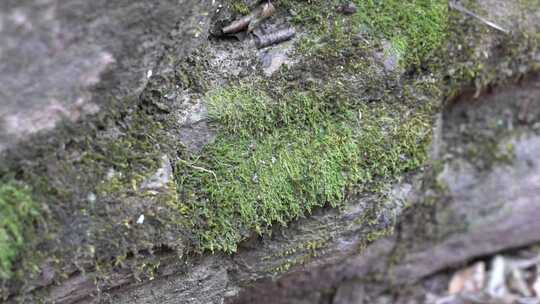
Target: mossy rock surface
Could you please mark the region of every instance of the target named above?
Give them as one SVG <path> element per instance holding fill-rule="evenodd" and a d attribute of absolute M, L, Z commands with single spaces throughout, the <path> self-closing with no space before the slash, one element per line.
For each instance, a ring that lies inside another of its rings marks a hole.
<path fill-rule="evenodd" d="M 51 140 L 18 156 L 11 155 L 1 172 L 29 185 L 38 205 L 42 205 L 50 226 L 23 250 L 19 261 L 29 260 L 36 271 L 13 280 L 39 275 L 39 268 L 51 264 L 59 277 L 81 269 L 98 270 L 98 281 L 119 269 L 129 269 L 142 280 L 152 278 L 157 268 L 156 252 L 173 251 L 186 260 L 199 253 L 234 253 L 242 243 L 254 237 L 269 238 L 272 233 L 327 207 L 342 209 L 359 196 L 375 197 L 363 216 L 353 219 L 365 226 L 365 245 L 386 233 L 376 225 L 391 187 L 410 173 L 420 171 L 426 163 L 434 115 L 439 109 L 443 94 L 443 85 L 453 88 L 478 77 L 469 78 L 464 54 L 453 58 L 459 77 L 445 78 L 449 57 L 444 57 L 447 39 L 459 39 L 460 35 L 449 37 L 447 1 L 355 1 L 359 11 L 351 16 L 340 15 L 335 9 L 342 1 L 277 1 L 276 23 L 295 26 L 299 34 L 289 45 L 286 54 L 292 61 L 269 76 L 264 74 L 260 60 L 268 50 L 257 50 L 247 41 L 211 38 L 187 57 L 181 57 L 173 50 L 166 51 L 142 94 L 111 101 L 107 110 L 83 122 L 58 129 Z M 243 15 L 253 2 L 223 2 L 223 10 L 232 9 L 231 15 Z M 327 238 L 319 235 L 302 246 L 314 252 L 324 247 Z M 32 249 L 38 246 L 46 248 L 52 257 L 47 261 L 33 258 Z M 170 172 L 159 187 L 146 187 L 158 172 Z M 384 65 L 389 57 L 396 61 L 393 68 Z M 318 254 L 306 254 L 306 260 Z"/>
<path fill-rule="evenodd" d="M 296 41 L 294 50 L 288 52 L 296 61 L 291 67 L 284 66 L 269 78 L 261 75 L 260 70 L 244 70 L 242 77 L 234 76 L 234 68 L 220 65 L 212 57 L 220 55 L 219 60 L 231 59 L 259 65 L 254 59 L 265 53 L 247 48 L 245 42 L 218 41 L 209 47 L 207 73 L 224 75 L 221 80 L 198 80 L 204 84 L 196 87 L 214 87 L 198 96 L 207 108 L 210 125 L 216 130 L 216 138 L 199 153 L 185 153 L 176 164 L 175 171 L 179 201 L 176 209 L 182 212 L 198 248 L 235 252 L 238 243 L 254 232 L 263 234 L 275 224 L 285 225 L 292 220 L 308 215 L 313 209 L 329 205 L 336 207 L 342 205 L 350 194 L 360 191 L 378 193 L 401 174 L 420 168 L 424 162 L 431 132 L 432 113 L 436 110 L 439 93 L 434 75 L 420 71 L 421 64 L 433 64 L 434 53 L 439 51 L 445 38 L 446 5 L 441 1 L 421 1 L 414 5 L 395 2 L 382 3 L 357 1 L 358 13 L 352 16 L 344 16 L 335 12 L 340 2 L 313 2 L 279 1 L 280 18 L 288 18 L 288 23 L 301 29 L 302 33 Z M 402 68 L 398 71 L 385 71 L 377 57 L 377 51 L 384 56 L 396 55 Z M 417 71 L 410 77 L 400 73 L 405 70 Z M 390 46 L 384 49 L 381 41 L 390 41 Z"/>

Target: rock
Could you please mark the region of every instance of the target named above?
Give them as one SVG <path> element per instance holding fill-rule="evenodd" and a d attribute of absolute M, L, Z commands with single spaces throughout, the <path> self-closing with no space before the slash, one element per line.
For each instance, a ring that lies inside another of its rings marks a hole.
<path fill-rule="evenodd" d="M 187 112 L 188 114 L 182 122 L 182 126 L 178 135 L 180 140 L 187 150 L 193 153 L 200 152 L 204 146 L 213 141 L 215 137 L 215 131 L 210 128 L 207 121 L 207 115 L 208 115 L 206 106 L 201 101 L 190 106 Z"/>
<path fill-rule="evenodd" d="M 339 6 L 337 9 L 337 11 L 345 15 L 351 15 L 356 13 L 357 11 L 357 7 L 355 3 L 353 2 L 349 2 Z"/>
<path fill-rule="evenodd" d="M 161 159 L 161 165 L 157 171 L 148 179 L 144 181 L 141 185 L 141 190 L 168 190 L 169 183 L 172 179 L 172 168 L 170 160 L 167 155 L 163 155 Z M 144 217 L 142 214 L 142 221 L 144 221 Z"/>
<path fill-rule="evenodd" d="M 270 76 L 278 70 L 283 64 L 287 64 L 292 63 L 288 55 L 289 50 L 292 48 L 292 44 L 288 43 L 285 43 L 280 45 L 263 52 L 260 57 L 261 59 L 263 69 L 266 76 Z"/>
<path fill-rule="evenodd" d="M 390 73 L 399 70 L 399 62 L 401 58 L 401 55 L 388 40 L 383 40 L 382 45 L 382 50 L 375 53 L 375 57 L 379 60 L 383 67 L 385 71 Z"/>
<path fill-rule="evenodd" d="M 349 281 L 344 283 L 339 286 L 333 300 L 332 304 L 362 304 L 367 303 L 365 297 L 366 296 L 363 285 L 353 281 Z"/>
<path fill-rule="evenodd" d="M 49 207 L 46 199 L 39 199 L 47 218 L 41 222 L 50 227 L 57 225 L 53 232 L 40 230 L 44 238 L 36 237 L 36 242 L 50 242 L 41 248 L 51 249 L 44 256 L 55 260 L 54 271 L 47 271 L 46 282 L 54 282 L 75 272 L 70 264 L 75 256 L 89 258 L 102 253 L 113 255 L 121 242 L 112 241 L 103 247 L 95 246 L 97 238 L 109 240 L 121 235 L 131 240 L 125 246 L 136 252 L 135 244 L 145 236 L 157 236 L 155 217 L 164 213 L 153 201 L 159 198 L 146 193 L 164 190 L 172 179 L 171 161 L 166 157 L 159 161 L 160 155 L 175 155 L 162 147 L 170 143 L 146 143 L 144 156 L 136 159 L 131 152 L 139 147 L 126 148 L 135 141 L 123 142 L 132 126 L 134 116 L 147 117 L 135 139 L 152 136 L 144 127 L 159 119 L 158 114 L 173 107 L 169 101 L 155 105 L 149 97 L 146 104 L 137 98 L 148 81 L 156 82 L 147 92 L 154 93 L 160 82 L 156 75 L 166 75 L 162 69 L 171 67 L 167 60 L 182 58 L 207 39 L 205 34 L 209 24 L 210 14 L 216 7 L 211 0 L 193 1 L 166 0 L 157 2 L 145 0 L 96 1 L 74 0 L 12 1 L 0 1 L 0 134 L 0 174 L 2 179 L 25 158 L 41 165 L 45 188 L 64 184 L 62 202 Z M 21 288 L 22 281 L 29 286 L 23 290 L 32 290 L 37 287 L 31 279 L 32 271 L 21 270 L 17 272 L 28 277 L 12 284 L 0 282 L 0 301 Z M 114 142 L 121 151 L 115 154 L 122 164 L 105 157 L 100 159 L 94 148 L 105 142 Z M 159 232 L 161 239 L 169 238 L 177 250 L 182 244 L 182 237 Z M 58 293 L 66 302 L 81 296 L 80 291 L 62 291 Z M 112 188 L 128 185 L 129 189 L 122 195 L 111 195 Z M 57 150 L 58 159 L 36 160 L 52 150 Z M 134 171 L 128 168 L 128 157 L 132 165 L 141 169 L 136 177 L 127 176 Z M 95 286 L 83 277 L 72 286 Z M 65 259 L 54 258 L 52 251 L 65 253 Z M 134 225 L 141 214 L 145 215 L 144 225 Z M 154 105 L 155 115 L 150 118 L 149 104 Z M 123 211 L 108 213 L 113 209 L 119 210 L 120 203 L 125 207 Z M 74 163 L 86 163 L 76 170 Z M 62 161 L 65 170 L 58 169 Z M 152 248 L 146 241 L 143 247 Z M 20 300 L 28 303 L 35 302 L 30 300 Z M 78 171 L 76 175 L 66 173 Z M 112 221 L 108 216 L 114 213 Z"/>
<path fill-rule="evenodd" d="M 395 235 L 374 242 L 355 256 L 330 264 L 309 265 L 285 275 L 273 282 L 261 282 L 241 291 L 237 304 L 250 295 L 252 302 L 265 303 L 287 299 L 289 303 L 296 303 L 305 296 L 320 290 L 336 290 L 335 301 L 353 293 L 346 283 L 356 284 L 360 280 L 377 280 L 378 286 L 385 286 L 394 293 L 405 293 L 412 288 L 418 288 L 414 284 L 436 273 L 443 275 L 450 267 L 461 267 L 465 263 L 503 251 L 538 243 L 540 239 L 539 213 L 537 203 L 540 192 L 540 163 L 535 155 L 540 154 L 538 130 L 540 125 L 540 106 L 535 101 L 540 94 L 538 87 L 538 74 L 534 73 L 516 85 L 514 80 L 508 80 L 511 84 L 490 90 L 488 94 L 478 94 L 478 98 L 466 90 L 461 98 L 448 105 L 440 116 L 435 128 L 435 146 L 431 152 L 435 169 L 434 177 L 424 181 L 432 184 L 418 193 L 416 198 L 407 200 L 413 207 L 399 216 L 401 220 Z M 521 58 L 492 58 L 484 69 L 503 78 L 503 71 Z M 501 44 L 494 33 L 485 38 L 480 46 L 474 39 L 475 51 L 489 53 L 512 46 Z M 477 1 L 501 13 L 512 13 L 493 5 L 493 1 Z M 524 56 L 534 67 L 537 63 L 533 60 L 539 55 L 537 49 Z M 514 6 L 507 1 L 494 1 L 503 6 Z M 417 300 L 390 303 L 421 303 Z M 352 239 L 347 245 L 340 248 L 355 246 Z M 528 18 L 537 20 L 538 16 Z M 382 55 L 379 62 L 384 63 Z"/>
<path fill-rule="evenodd" d="M 163 189 L 170 183 L 174 158 L 184 153 L 183 145 L 196 152 L 206 143 L 209 132 L 202 100 L 207 93 L 237 80 L 228 63 L 235 62 L 240 75 L 261 75 L 257 68 L 259 50 L 225 41 L 208 45 L 196 55 L 205 59 L 191 61 L 187 68 L 200 69 L 200 74 L 183 75 L 167 58 L 181 58 L 180 43 L 168 40 L 155 42 L 168 48 L 162 60 L 153 67 L 151 77 L 160 88 L 167 87 L 172 91 L 160 92 L 150 82 L 142 105 L 136 104 L 107 123 L 112 124 L 95 128 L 118 129 L 118 139 L 125 135 L 146 137 L 145 132 L 129 133 L 130 121 L 137 113 L 167 126 L 157 132 L 160 140 L 149 139 L 141 154 L 129 155 L 128 161 L 110 164 L 106 158 L 97 176 L 114 182 L 122 173 L 129 185 L 116 192 L 100 191 L 94 208 L 87 203 L 89 191 L 99 190 L 87 185 L 79 172 L 59 180 L 63 190 L 71 186 L 68 181 L 83 189 L 64 204 L 59 200 L 50 205 L 64 222 L 58 224 L 60 241 L 45 243 L 44 248 L 57 248 L 64 244 L 75 253 L 74 259 L 56 259 L 60 263 L 74 263 L 59 267 L 59 273 L 50 272 L 52 284 L 39 289 L 12 290 L 45 302 L 70 303 L 102 300 L 117 303 L 258 303 L 322 303 L 354 301 L 368 297 L 369 288 L 358 288 L 361 279 L 372 279 L 382 287 L 411 284 L 432 273 L 495 251 L 539 240 L 538 209 L 534 203 L 537 197 L 538 138 L 528 125 L 513 127 L 531 136 L 505 138 L 509 134 L 490 133 L 499 144 L 489 148 L 511 154 L 513 162 L 483 161 L 488 153 L 479 153 L 475 159 L 461 155 L 452 148 L 463 151 L 480 146 L 475 133 L 461 134 L 469 130 L 487 130 L 493 125 L 505 129 L 506 123 L 475 125 L 487 122 L 481 118 L 498 118 L 500 113 L 488 111 L 497 103 L 487 99 L 488 109 L 468 105 L 465 117 L 475 117 L 469 121 L 460 121 L 461 113 L 447 109 L 443 116 L 442 137 L 433 168 L 406 173 L 394 184 L 385 185 L 381 192 L 353 194 L 341 208 L 320 208 L 309 210 L 310 215 L 286 224 L 287 228 L 273 228 L 271 235 L 256 235 L 241 242 L 236 254 L 211 253 L 194 255 L 186 240 L 197 242 L 197 237 L 167 216 L 166 209 L 183 212 L 183 200 L 165 202 L 162 206 L 152 195 L 137 196 L 141 190 Z M 80 141 L 69 142 L 52 152 L 44 151 L 38 168 L 48 177 L 59 176 L 72 167 L 78 168 L 80 160 L 70 167 L 51 164 L 68 152 L 84 146 L 86 138 Z M 157 170 L 154 157 L 148 165 L 142 163 L 141 175 L 130 176 L 132 168 L 139 169 L 139 156 L 163 156 Z M 208 88 L 203 86 L 187 93 L 191 87 L 174 86 L 175 76 L 191 84 L 208 80 Z M 95 261 L 121 261 L 128 256 L 125 265 L 96 270 Z M 371 95 L 363 88 L 380 79 L 360 79 L 366 81 L 354 82 L 360 96 Z M 298 69 L 290 80 L 317 77 Z M 188 37 L 191 30 L 176 30 L 169 32 L 174 38 Z M 139 54 L 137 49 L 121 48 L 127 58 Z M 452 140 L 452 136 L 475 139 L 470 143 Z M 532 106 L 527 123 L 538 121 Z M 516 220 L 528 222 L 527 230 L 512 223 Z M 130 270 L 147 270 L 141 280 Z M 216 201 L 203 199 L 194 203 L 206 206 Z M 103 292 L 103 298 L 90 299 L 97 289 Z M 228 54 L 230 61 L 223 63 L 218 51 Z M 500 99 L 515 102 L 515 95 L 509 94 Z M 137 189 L 138 177 L 150 175 Z M 149 69 L 145 67 L 139 77 L 147 78 Z M 173 74 L 172 81 L 158 77 Z M 446 169 L 442 173 L 436 170 L 440 163 Z M 59 206 L 78 207 L 59 211 Z M 195 28 L 200 23 L 185 21 Z M 511 142 L 515 149 L 503 149 Z M 191 221 L 191 212 L 182 220 Z M 116 66 L 123 59 L 116 56 Z M 380 100 L 370 100 L 372 107 Z M 90 140 L 100 140 L 99 133 Z M 382 303 L 393 303 L 386 297 Z M 394 235 L 389 235 L 398 222 Z M 291 81 L 291 85 L 307 83 Z M 377 82 L 383 91 L 388 88 Z M 64 195 L 61 190 L 52 194 Z M 211 65 L 220 60 L 222 65 Z"/>
<path fill-rule="evenodd" d="M 182 127 L 180 132 L 179 137 L 183 145 L 191 152 L 200 152 L 205 145 L 213 141 L 215 137 L 215 131 L 211 130 L 205 120 L 195 123 Z"/>
<path fill-rule="evenodd" d="M 184 51 L 188 52 L 196 35 L 182 27 L 176 28 L 178 20 L 197 17 L 192 9 L 208 7 L 204 2 L 187 3 L 169 0 L 152 3 L 144 0 L 108 2 L 104 0 L 92 1 L 77 0 L 68 2 L 57 0 L 46 0 L 38 2 L 18 1 L 1 1 L 0 6 L 0 35 L 2 39 L 0 46 L 0 134 L 0 152 L 38 132 L 51 130 L 62 120 L 75 122 L 90 114 L 94 114 L 108 107 L 110 98 L 120 98 L 126 94 L 140 89 L 146 81 L 146 73 L 156 65 L 166 40 L 172 45 L 180 43 Z M 168 35 L 174 30 L 184 36 Z"/>

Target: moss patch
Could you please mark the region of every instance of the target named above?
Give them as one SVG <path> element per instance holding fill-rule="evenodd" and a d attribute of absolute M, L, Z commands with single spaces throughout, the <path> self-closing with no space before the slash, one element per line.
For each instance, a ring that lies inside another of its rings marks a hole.
<path fill-rule="evenodd" d="M 159 166 L 161 154 L 157 146 L 167 144 L 161 137 L 161 123 L 153 121 L 151 116 L 142 112 L 133 115 L 129 129 L 125 130 L 122 135 L 115 139 L 107 138 L 101 141 L 89 143 L 87 151 L 92 151 L 83 155 L 82 160 L 82 164 L 86 170 L 91 170 L 98 173 L 102 176 L 99 183 L 96 188 L 98 194 L 103 195 L 113 194 L 116 195 L 127 192 L 137 192 L 141 182 Z M 111 176 L 106 177 L 107 172 L 115 172 Z"/>
<path fill-rule="evenodd" d="M 283 69 L 273 78 L 271 86 L 255 74 L 205 94 L 211 121 L 218 130 L 217 139 L 197 155 L 183 153 L 175 168 L 178 196 L 175 208 L 182 214 L 182 222 L 190 233 L 197 248 L 213 251 L 235 252 L 238 243 L 254 231 L 260 234 L 268 232 L 273 224 L 286 225 L 291 221 L 308 214 L 315 208 L 325 206 L 338 207 L 352 191 L 379 191 L 401 173 L 421 167 L 426 157 L 426 147 L 431 135 L 432 101 L 419 101 L 413 95 L 431 90 L 434 85 L 429 79 L 409 83 L 411 90 L 398 91 L 392 91 L 391 86 L 403 87 L 381 73 L 373 61 L 374 46 L 381 46 L 384 39 L 392 44 L 391 52 L 398 52 L 404 66 L 421 66 L 440 47 L 445 38 L 447 2 L 425 0 L 412 3 L 396 1 L 357 1 L 358 12 L 352 16 L 339 15 L 335 9 L 341 1 L 296 1 L 282 0 L 276 5 L 293 15 L 293 22 L 307 30 L 297 45 L 302 61 L 293 70 Z"/>
<path fill-rule="evenodd" d="M 237 13 L 242 15 L 246 15 L 250 13 L 250 7 L 246 4 L 243 2 L 234 2 L 232 5 L 232 10 Z"/>
<path fill-rule="evenodd" d="M 537 26 L 533 27 L 527 26 L 526 22 L 532 22 L 536 25 L 535 21 L 527 21 L 531 15 L 525 13 L 528 17 L 516 15 L 519 25 L 511 35 L 505 35 L 496 31 L 472 18 L 465 17 L 460 12 L 452 11 L 449 15 L 449 27 L 453 29 L 448 36 L 446 56 L 448 68 L 446 77 L 445 94 L 450 101 L 462 94 L 465 88 L 476 89 L 476 98 L 482 92 L 494 87 L 511 83 L 527 74 L 540 70 L 540 66 L 536 59 L 540 45 L 540 36 Z M 538 1 L 529 0 L 519 1 L 519 12 L 531 11 L 538 7 Z M 468 1 L 463 4 L 468 8 L 475 11 L 480 9 L 475 7 L 474 1 Z"/>
<path fill-rule="evenodd" d="M 201 156 L 194 156 L 177 164 L 177 176 L 180 202 L 188 209 L 189 222 L 196 240 L 204 249 L 234 252 L 237 244 L 252 230 L 262 234 L 274 223 L 285 225 L 290 221 L 310 213 L 315 208 L 329 204 L 335 207 L 344 201 L 347 191 L 354 185 L 363 185 L 367 191 L 374 188 L 379 180 L 387 180 L 403 172 L 420 166 L 425 158 L 425 148 L 430 136 L 431 118 L 427 111 L 411 115 L 406 104 L 356 104 L 353 99 L 329 100 L 325 94 L 312 91 L 293 91 L 276 98 L 270 98 L 265 92 L 241 85 L 217 90 L 207 94 L 210 118 L 222 128 L 215 142 L 207 147 Z"/>
<path fill-rule="evenodd" d="M 358 8 L 358 13 L 354 16 L 354 20 L 356 27 L 360 27 L 367 26 L 369 35 L 379 38 L 384 38 L 391 42 L 392 50 L 405 58 L 406 62 L 414 64 L 418 64 L 431 56 L 438 48 L 442 46 L 446 36 L 447 14 L 448 1 L 438 0 L 403 1 L 395 0 L 390 1 L 362 0 L 356 1 Z"/>
<path fill-rule="evenodd" d="M 28 232 L 32 226 L 32 222 L 39 214 L 38 209 L 31 196 L 29 188 L 13 183 L 0 183 L 0 279 L 8 279 L 12 273 L 12 265 L 15 259 L 18 255 L 20 251 L 25 245 Z"/>
<path fill-rule="evenodd" d="M 333 1 L 313 0 L 307 5 L 301 1 L 283 0 L 280 2 L 288 9 L 294 12 L 293 21 L 300 25 L 306 25 L 311 32 L 302 42 L 300 50 L 308 53 L 324 51 L 337 51 L 349 44 L 359 40 L 375 42 L 375 45 L 365 46 L 373 49 L 381 39 L 389 41 L 392 49 L 386 51 L 392 52 L 400 59 L 403 66 L 415 65 L 425 61 L 437 50 L 442 47 L 446 37 L 448 8 L 447 1 L 439 0 L 404 1 L 394 0 L 385 1 L 365 0 L 354 0 L 358 8 L 357 12 L 352 16 L 343 16 L 335 13 L 337 7 L 342 1 Z M 325 47 L 325 40 L 337 41 L 341 44 L 329 44 Z"/>

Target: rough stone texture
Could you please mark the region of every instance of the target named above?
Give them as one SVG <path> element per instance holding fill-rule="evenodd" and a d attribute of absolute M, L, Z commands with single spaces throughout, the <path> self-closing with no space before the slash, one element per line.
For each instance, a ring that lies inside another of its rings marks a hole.
<path fill-rule="evenodd" d="M 194 8 L 207 8 L 205 2 L 189 1 L 109 1 L 105 0 L 91 1 L 61 1 L 57 0 L 29 1 L 6 0 L 0 3 L 0 114 L 0 152 L 36 132 L 53 129 L 63 118 L 73 122 L 88 114 L 94 114 L 107 105 L 111 97 L 119 97 L 140 89 L 157 65 L 164 49 L 182 45 L 176 49 L 180 53 L 189 52 L 201 33 L 197 23 L 205 17 Z"/>
<path fill-rule="evenodd" d="M 162 158 L 161 166 L 158 169 L 151 177 L 142 182 L 141 187 L 142 190 L 162 190 L 167 188 L 170 182 L 172 182 L 172 166 L 170 160 L 165 154 Z"/>
<path fill-rule="evenodd" d="M 352 281 L 340 285 L 337 290 L 333 298 L 333 304 L 362 304 L 367 303 L 365 297 L 365 287 L 362 285 Z"/>
<path fill-rule="evenodd" d="M 41 178 L 51 180 L 58 177 L 58 186 L 67 191 L 72 185 L 81 189 L 78 197 L 67 200 L 72 206 L 79 205 L 70 211 L 57 202 L 45 211 L 52 213 L 55 220 L 63 216 L 62 229 L 39 250 L 64 250 L 71 255 L 81 255 L 80 247 L 87 247 L 85 255 L 93 251 L 85 243 L 96 236 L 104 226 L 119 223 L 97 216 L 94 227 L 83 209 L 88 208 L 106 212 L 98 193 L 93 189 L 83 189 L 89 184 L 74 177 L 63 176 L 58 165 L 61 157 L 48 158 L 42 151 L 57 145 L 59 155 L 69 139 L 64 132 L 72 126 L 90 132 L 92 124 L 83 124 L 93 116 L 106 115 L 114 102 L 134 102 L 124 96 L 138 96 L 152 75 L 163 72 L 165 53 L 170 57 L 181 58 L 206 40 L 210 14 L 218 7 L 215 1 L 66 1 L 46 0 L 42 1 L 1 1 L 0 8 L 0 155 L 2 166 L 16 166 L 15 158 L 27 159 L 43 169 Z M 96 290 L 92 277 L 74 277 L 68 280 L 65 288 L 52 290 L 51 297 L 68 303 L 87 296 Z M 51 284 L 59 279 L 58 261 L 51 257 L 39 265 L 42 274 L 25 282 L 27 292 Z M 171 174 L 171 164 L 164 160 L 154 177 L 146 180 L 141 189 L 147 192 L 163 189 Z M 134 223 L 153 206 L 149 199 L 143 202 L 128 198 L 123 198 L 130 207 L 128 212 L 114 213 L 116 217 L 132 218 Z M 78 265 L 66 265 L 74 261 L 73 256 L 64 260 L 61 272 L 66 278 L 77 272 Z M 118 138 L 123 135 L 119 126 L 113 126 L 108 130 L 96 136 Z M 111 167 L 103 172 L 105 182 L 109 183 L 122 174 Z M 153 231 L 148 218 L 139 225 L 139 231 Z M 6 297 L 4 283 L 1 284 L 0 299 Z M 177 237 L 166 236 L 173 242 L 179 242 Z M 76 170 L 72 164 L 63 168 Z M 52 219 L 47 225 L 54 226 Z M 116 284 L 124 282 L 120 278 Z M 108 237 L 113 238 L 109 230 Z"/>
<path fill-rule="evenodd" d="M 286 42 L 268 50 L 261 54 L 261 61 L 264 71 L 265 75 L 270 76 L 278 70 L 281 66 L 285 64 L 287 65 L 291 65 L 291 61 L 287 52 L 291 52 L 292 48 L 292 42 Z"/>
<path fill-rule="evenodd" d="M 142 181 L 140 187 L 133 187 L 120 196 L 111 197 L 97 193 L 92 181 L 78 180 L 81 175 L 70 167 L 66 174 L 64 160 L 68 159 L 68 167 L 78 166 L 83 153 L 69 138 L 55 138 L 52 133 L 53 153 L 37 151 L 28 163 L 43 170 L 43 178 L 54 177 L 63 190 L 73 190 L 74 195 L 64 202 L 58 202 L 51 206 L 53 217 L 60 226 L 53 240 L 45 241 L 48 253 L 63 251 L 63 260 L 47 260 L 38 266 L 42 270 L 36 279 L 25 281 L 25 287 L 13 286 L 10 291 L 22 297 L 9 300 L 28 302 L 40 301 L 64 303 L 111 301 L 115 303 L 177 303 L 180 299 L 189 303 L 221 303 L 226 296 L 233 296 L 248 283 L 262 277 L 267 278 L 311 262 L 326 263 L 357 252 L 360 243 L 373 233 L 387 233 L 394 226 L 396 217 L 402 210 L 415 177 L 407 177 L 390 192 L 388 202 L 382 202 L 379 196 L 364 195 L 339 210 L 317 210 L 310 219 L 298 221 L 286 230 L 276 229 L 276 236 L 250 240 L 241 246 L 243 253 L 234 256 L 210 255 L 184 257 L 181 249 L 185 238 L 177 227 L 161 227 L 147 215 L 159 216 L 160 206 L 146 192 L 142 198 L 132 194 L 138 189 L 154 192 L 162 190 L 169 181 L 171 163 L 176 155 L 160 142 L 157 148 L 162 155 L 157 170 Z M 73 42 L 60 48 L 57 55 L 25 57 L 6 46 L 8 60 L 5 64 L 23 80 L 40 84 L 42 90 L 56 90 L 62 100 L 60 115 L 39 115 L 42 106 L 48 107 L 51 101 L 43 98 L 41 90 L 22 90 L 26 104 L 7 101 L 2 114 L 4 121 L 12 121 L 11 116 L 47 118 L 47 126 L 31 121 L 2 129 L 2 149 L 9 148 L 5 155 L 16 155 L 17 149 L 32 149 L 20 143 L 29 140 L 28 136 L 39 131 L 52 130 L 64 116 L 74 114 L 68 111 L 73 104 L 83 108 L 90 103 L 100 107 L 91 112 L 107 113 L 107 98 L 138 94 L 144 86 L 140 99 L 146 111 L 154 111 L 152 119 L 168 118 L 179 128 L 167 130 L 169 141 L 182 142 L 188 150 L 196 151 L 211 140 L 212 134 L 205 122 L 206 110 L 200 98 L 206 89 L 190 86 L 191 79 L 182 79 L 170 88 L 166 78 L 179 76 L 182 69 L 196 69 L 203 60 L 197 57 L 181 68 L 175 65 L 198 43 L 206 40 L 210 2 L 169 2 L 151 3 L 147 1 L 125 2 L 63 2 L 45 1 L 40 3 L 50 8 L 51 18 L 42 22 L 43 28 L 29 25 L 28 36 L 17 37 L 17 28 L 3 28 L 9 41 L 32 44 L 48 37 L 50 23 L 59 24 L 59 35 L 73 36 Z M 259 71 L 261 55 L 269 50 L 256 50 L 250 42 L 220 41 L 212 44 L 211 55 L 206 57 L 209 67 L 201 72 L 216 87 L 239 75 Z M 95 254 L 106 259 L 114 259 L 118 247 L 133 253 L 152 251 L 152 258 L 160 263 L 155 279 L 140 283 L 133 272 L 122 268 L 110 275 L 106 281 L 98 280 L 100 273 L 94 269 Z M 130 111 L 97 132 L 96 137 L 118 139 L 125 135 L 124 124 L 128 126 L 133 113 L 140 110 L 136 104 L 126 108 Z M 42 7 L 34 3 L 8 2 L 3 11 L 9 17 L 18 8 L 28 15 L 42 15 Z M 18 60 L 29 60 L 28 66 L 44 66 L 44 74 L 24 74 L 17 65 Z M 106 50 L 111 57 L 102 66 L 96 65 L 92 55 L 81 50 Z M 110 166 L 101 173 L 106 187 L 124 174 Z M 86 73 L 85 66 L 92 72 L 92 81 L 81 82 L 72 75 Z M 18 91 L 19 82 L 6 82 L 7 90 Z M 70 96 L 85 94 L 89 97 L 81 101 L 72 101 Z M 85 114 L 80 113 L 67 119 L 74 122 Z M 48 140 L 48 134 L 39 134 L 40 142 Z M 70 69 L 78 62 L 84 63 L 80 69 Z M 329 296 L 322 293 L 313 297 L 318 300 Z M 26 163 L 24 155 L 17 155 L 19 161 Z M 206 56 L 204 50 L 192 56 Z M 363 222 L 369 212 L 369 226 Z M 319 259 L 323 247 L 329 250 Z M 57 73 L 48 78 L 48 70 Z M 386 208 L 375 208 L 384 203 Z M 281 45 L 270 49 L 279 50 Z M 31 22 L 40 22 L 37 17 Z"/>

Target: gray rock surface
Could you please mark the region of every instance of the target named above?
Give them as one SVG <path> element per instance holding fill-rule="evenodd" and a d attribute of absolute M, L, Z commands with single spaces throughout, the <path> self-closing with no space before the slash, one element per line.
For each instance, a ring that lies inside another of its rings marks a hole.
<path fill-rule="evenodd" d="M 200 22 L 205 18 L 198 9 L 211 9 L 204 1 L 176 1 L 170 0 L 153 2 L 140 0 L 104 1 L 62 1 L 58 0 L 26 1 L 7 0 L 0 3 L 0 152 L 35 133 L 52 129 L 62 120 L 75 121 L 88 114 L 94 114 L 107 106 L 112 98 L 118 98 L 141 89 L 148 77 L 156 67 L 165 48 L 171 48 L 180 55 L 190 50 L 201 34 Z"/>
<path fill-rule="evenodd" d="M 163 155 L 161 159 L 161 165 L 152 176 L 142 182 L 141 187 L 142 190 L 151 190 L 157 191 L 165 189 L 168 187 L 170 182 L 172 182 L 172 166 L 170 160 L 167 155 Z"/>

